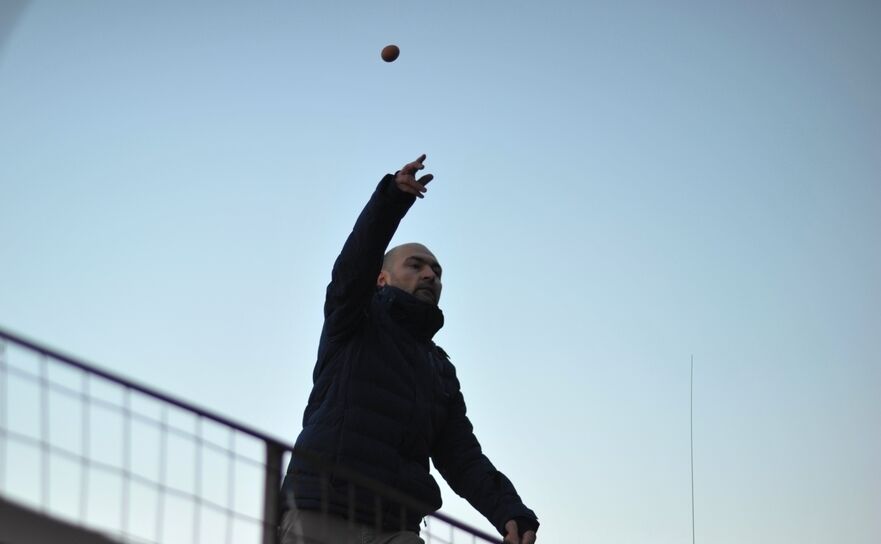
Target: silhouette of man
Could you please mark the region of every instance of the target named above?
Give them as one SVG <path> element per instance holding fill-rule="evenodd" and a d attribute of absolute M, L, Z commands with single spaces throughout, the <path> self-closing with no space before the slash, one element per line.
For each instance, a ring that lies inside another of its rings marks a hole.
<path fill-rule="evenodd" d="M 284 514 L 280 530 L 283 544 L 310 542 L 346 542 L 420 544 L 419 521 L 442 505 L 439 489 L 429 470 L 429 458 L 455 492 L 469 501 L 512 544 L 532 544 L 536 540 L 537 517 L 522 501 L 508 478 L 496 469 L 483 453 L 470 422 L 453 363 L 431 339 L 444 323 L 439 305 L 443 269 L 434 254 L 422 244 L 407 243 L 385 252 L 400 222 L 417 198 L 424 198 L 432 173 L 416 177 L 426 158 L 424 154 L 393 175 L 385 175 L 361 213 L 335 262 L 326 294 L 323 326 L 313 378 L 313 388 L 303 417 L 303 429 L 296 442 L 297 450 L 311 452 L 399 491 L 417 501 L 403 505 L 354 486 L 336 474 L 324 477 L 301 455 L 293 454 L 282 488 Z"/>

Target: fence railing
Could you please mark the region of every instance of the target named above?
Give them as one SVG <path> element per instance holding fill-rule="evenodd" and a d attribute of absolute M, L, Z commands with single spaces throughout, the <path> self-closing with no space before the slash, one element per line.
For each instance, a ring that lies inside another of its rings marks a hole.
<path fill-rule="evenodd" d="M 280 486 L 284 468 L 292 454 L 305 461 L 325 482 L 332 478 L 346 483 L 348 496 L 370 494 L 379 514 L 386 505 L 395 504 L 405 516 L 407 509 L 423 512 L 430 510 L 397 490 L 313 454 L 294 449 L 293 445 L 253 428 L 102 369 L 0 328 L 0 498 L 83 528 L 100 532 L 122 542 L 164 544 L 277 544 L 282 500 Z M 426 516 L 420 535 L 428 543 L 501 542 L 498 538 L 436 511 Z M 326 518 L 340 519 L 328 509 L 329 496 L 323 492 L 320 511 Z M 348 514 L 354 528 L 356 501 L 352 501 Z M 384 528 L 381 516 L 376 515 L 377 530 Z"/>

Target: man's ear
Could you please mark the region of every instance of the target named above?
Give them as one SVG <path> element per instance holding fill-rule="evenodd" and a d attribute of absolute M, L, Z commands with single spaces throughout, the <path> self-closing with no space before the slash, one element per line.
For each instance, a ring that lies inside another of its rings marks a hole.
<path fill-rule="evenodd" d="M 382 270 L 379 275 L 377 281 L 377 285 L 378 287 L 382 287 L 388 284 L 389 279 L 389 275 L 387 271 L 386 270 Z"/>

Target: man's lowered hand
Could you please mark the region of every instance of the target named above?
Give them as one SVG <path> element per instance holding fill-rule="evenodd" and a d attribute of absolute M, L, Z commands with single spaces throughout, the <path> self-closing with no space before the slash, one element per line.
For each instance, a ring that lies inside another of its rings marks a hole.
<path fill-rule="evenodd" d="M 518 530 L 518 526 L 516 521 L 512 519 L 505 523 L 505 529 L 507 533 L 504 539 L 504 544 L 534 544 L 536 541 L 536 535 L 535 531 L 529 530 L 525 531 L 521 538 Z"/>

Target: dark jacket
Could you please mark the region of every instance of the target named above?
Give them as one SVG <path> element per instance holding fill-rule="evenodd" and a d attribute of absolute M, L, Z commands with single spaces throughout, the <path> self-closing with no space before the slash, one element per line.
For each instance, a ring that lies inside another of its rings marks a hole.
<path fill-rule="evenodd" d="M 444 323 L 440 309 L 394 287 L 376 288 L 383 255 L 398 225 L 416 198 L 397 189 L 392 175 L 384 176 L 358 219 L 334 265 L 324 308 L 325 321 L 321 335 L 311 391 L 296 448 L 309 451 L 388 485 L 435 510 L 441 507 L 440 491 L 429 471 L 429 457 L 454 491 L 466 499 L 501 532 L 507 519 L 518 518 L 536 519 L 535 514 L 523 504 L 510 481 L 485 457 L 473 432 L 454 367 L 443 350 L 431 340 Z M 283 496 L 293 493 L 298 509 L 322 509 L 322 480 L 306 460 L 294 454 L 282 488 Z M 361 523 L 376 523 L 375 497 L 359 489 L 351 506 L 346 480 L 332 475 L 326 488 L 330 511 L 347 516 L 350 506 Z M 430 511 L 410 508 L 401 521 L 401 505 L 383 500 L 381 515 L 385 528 L 418 530 L 419 521 Z"/>

